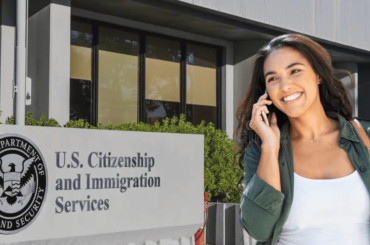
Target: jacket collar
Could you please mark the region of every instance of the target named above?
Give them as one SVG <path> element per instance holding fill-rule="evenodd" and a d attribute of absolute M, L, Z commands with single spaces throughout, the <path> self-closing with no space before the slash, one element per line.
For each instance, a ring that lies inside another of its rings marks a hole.
<path fill-rule="evenodd" d="M 338 113 L 337 112 L 327 111 L 326 114 L 329 118 L 335 119 L 339 121 L 340 134 L 340 138 L 342 138 L 355 142 L 359 142 L 359 140 L 350 122 L 348 121 L 342 116 Z M 289 127 L 290 123 L 289 120 L 282 126 L 281 131 L 281 139 L 285 139 L 280 142 L 288 143 L 290 141 L 289 132 Z"/>

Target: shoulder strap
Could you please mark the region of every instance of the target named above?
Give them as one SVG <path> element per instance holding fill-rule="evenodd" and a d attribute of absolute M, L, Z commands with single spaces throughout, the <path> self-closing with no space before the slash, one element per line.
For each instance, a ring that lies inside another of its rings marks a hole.
<path fill-rule="evenodd" d="M 354 127 L 361 138 L 363 143 L 364 143 L 368 150 L 370 155 L 370 140 L 360 122 L 356 119 L 350 121 Z"/>

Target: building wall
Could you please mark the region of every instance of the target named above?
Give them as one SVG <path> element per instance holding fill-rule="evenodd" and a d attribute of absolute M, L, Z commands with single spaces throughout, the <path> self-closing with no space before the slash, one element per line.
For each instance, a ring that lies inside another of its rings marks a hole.
<path fill-rule="evenodd" d="M 69 113 L 70 77 L 70 44 L 71 18 L 70 20 L 71 13 L 70 0 L 60 0 L 54 2 L 58 2 L 61 4 L 50 4 L 50 57 L 49 88 L 49 117 L 55 118 L 60 123 L 65 124 L 69 119 Z"/>
<path fill-rule="evenodd" d="M 56 119 L 59 123 L 64 124 L 69 120 L 69 107 L 70 51 L 70 7 L 59 4 L 50 4 L 45 7 L 33 15 L 29 19 L 29 36 L 28 75 L 32 80 L 32 101 L 31 105 L 26 107 L 26 110 L 34 113 L 35 118 L 39 118 L 42 113 L 46 113 L 48 117 Z"/>
<path fill-rule="evenodd" d="M 299 1 L 295 0 L 201 0 L 177 0 L 179 1 L 221 12 L 227 14 L 247 20 L 251 20 L 287 30 L 289 32 L 297 32 L 330 41 L 370 51 L 370 0 L 303 0 Z"/>
<path fill-rule="evenodd" d="M 32 80 L 32 92 L 31 105 L 26 106 L 26 112 L 33 112 L 35 118 L 39 118 L 42 113 L 49 113 L 49 73 L 50 59 L 49 55 L 50 45 L 50 6 L 47 6 L 29 18 L 29 28 L 28 71 L 28 75 Z"/>
<path fill-rule="evenodd" d="M 27 111 L 32 111 L 38 118 L 43 111 L 63 124 L 69 120 L 69 112 L 70 20 L 70 16 L 72 15 L 158 33 L 220 46 L 224 47 L 224 60 L 222 70 L 222 127 L 231 137 L 237 123 L 235 119 L 236 110 L 240 102 L 246 93 L 250 83 L 254 55 L 267 41 L 258 40 L 238 42 L 234 43 L 218 39 L 182 31 L 107 15 L 70 7 L 66 4 L 51 4 L 29 17 L 29 37 L 28 76 L 32 78 L 32 105 L 26 107 Z M 362 9 L 369 9 L 370 0 L 349 1 L 300 1 L 282 0 L 270 1 L 234 0 L 234 4 L 230 4 L 224 0 L 215 1 L 197 0 L 182 0 L 185 2 L 263 23 L 319 37 L 324 39 L 357 47 L 363 47 L 363 35 L 370 38 L 370 32 L 357 30 L 370 26 L 369 11 L 363 13 Z M 3 112 L 3 121 L 6 116 L 13 115 L 13 101 L 9 92 L 12 88 L 11 83 L 14 77 L 14 62 L 6 62 L 2 60 L 14 61 L 14 26 L 9 28 L 1 25 L 1 65 L 0 108 Z M 344 16 L 353 16 L 354 21 L 344 21 L 340 14 L 343 9 L 352 9 Z M 366 21 L 359 23 L 357 29 L 353 31 L 352 26 L 358 21 L 357 14 Z M 11 3 L 11 0 L 2 0 L 0 4 Z M 367 43 L 370 49 L 370 39 Z M 335 9 L 330 15 L 330 10 Z M 358 103 L 356 98 L 354 104 Z M 6 8 L 2 8 L 3 13 Z"/>

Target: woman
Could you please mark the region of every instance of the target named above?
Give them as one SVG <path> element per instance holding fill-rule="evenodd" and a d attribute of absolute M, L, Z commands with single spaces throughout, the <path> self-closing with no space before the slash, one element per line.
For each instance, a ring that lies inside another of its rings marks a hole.
<path fill-rule="evenodd" d="M 338 78 L 334 77 L 329 54 L 317 43 L 301 35 L 287 34 L 276 38 L 258 52 L 256 57 L 251 85 L 237 112 L 238 127 L 234 134 L 239 136 L 239 146 L 244 155 L 244 171 L 245 187 L 241 200 L 240 221 L 244 229 L 260 244 L 279 245 L 357 244 L 366 245 L 370 244 L 370 160 L 368 150 L 362 142 L 360 136 L 350 122 L 353 118 L 349 93 Z M 370 121 L 359 120 L 365 130 L 369 128 L 367 135 L 363 130 L 364 137 L 370 137 Z M 263 119 L 262 113 L 268 114 L 269 126 Z"/>

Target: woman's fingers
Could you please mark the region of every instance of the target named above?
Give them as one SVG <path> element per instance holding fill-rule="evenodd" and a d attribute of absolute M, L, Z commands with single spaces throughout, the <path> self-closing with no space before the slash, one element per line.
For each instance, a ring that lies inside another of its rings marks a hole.
<path fill-rule="evenodd" d="M 270 115 L 270 113 L 267 107 L 267 105 L 271 105 L 272 103 L 272 101 L 267 99 L 268 95 L 269 94 L 262 94 L 264 95 L 260 96 L 258 102 L 253 105 L 252 116 L 250 125 L 256 132 L 257 124 L 258 124 L 262 121 L 263 122 L 267 125 L 264 121 L 264 119 L 262 115 L 262 112 L 266 113 L 269 117 Z"/>
<path fill-rule="evenodd" d="M 271 105 L 272 103 L 272 101 L 271 100 L 263 99 L 264 100 L 260 100 L 255 104 L 260 105 L 265 105 L 266 104 Z"/>
<path fill-rule="evenodd" d="M 268 94 L 266 93 L 264 94 L 258 98 L 260 99 L 258 100 L 265 99 L 268 97 Z"/>
<path fill-rule="evenodd" d="M 252 112 L 253 113 L 252 118 L 254 114 L 255 115 L 261 115 L 262 111 L 264 111 L 267 115 L 269 112 L 269 111 L 267 107 L 268 106 L 263 105 L 259 105 L 255 104 Z"/>
<path fill-rule="evenodd" d="M 277 125 L 277 118 L 275 113 L 272 113 L 270 120 L 270 125 Z"/>

